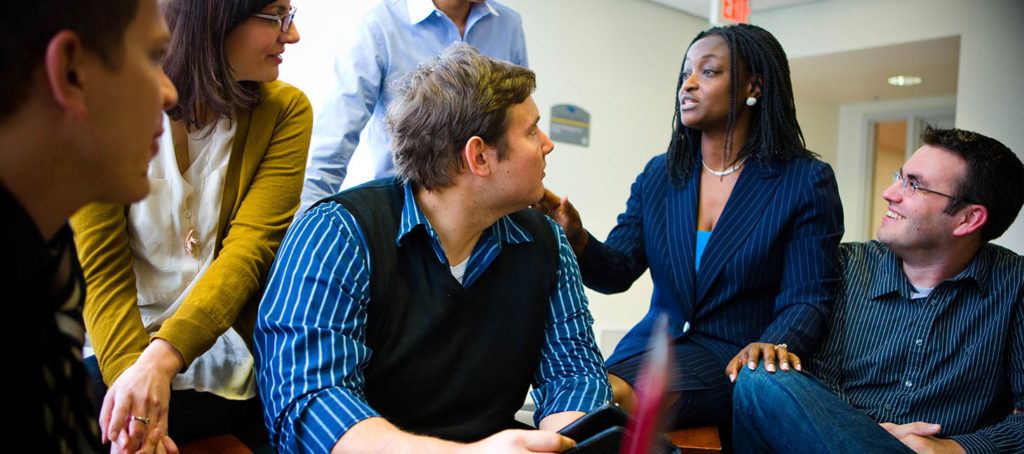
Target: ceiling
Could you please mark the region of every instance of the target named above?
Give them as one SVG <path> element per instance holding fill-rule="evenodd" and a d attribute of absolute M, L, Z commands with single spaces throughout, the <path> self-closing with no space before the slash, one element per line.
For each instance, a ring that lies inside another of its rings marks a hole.
<path fill-rule="evenodd" d="M 945 38 L 817 56 L 791 59 L 790 66 L 795 95 L 799 99 L 811 99 L 833 103 L 843 103 L 953 95 L 957 92 L 960 39 L 956 36 Z M 897 74 L 921 76 L 924 82 L 920 85 L 909 87 L 896 87 L 886 84 L 886 78 Z"/>
<path fill-rule="evenodd" d="M 661 4 L 688 14 L 705 19 L 709 19 L 711 0 L 649 0 L 655 3 Z M 783 7 L 806 3 L 810 3 L 821 0 L 749 0 L 748 4 L 752 12 L 760 12 Z"/>
<path fill-rule="evenodd" d="M 832 103 L 847 103 L 951 95 L 956 95 L 960 45 L 958 36 L 824 55 L 790 59 L 791 73 L 795 94 L 798 99 L 809 99 Z M 707 20 L 710 10 L 711 0 L 648 0 Z M 816 2 L 822 0 L 748 0 L 753 13 Z M 890 75 L 918 75 L 924 80 L 921 85 L 910 87 L 894 87 L 887 84 L 886 80 Z"/>

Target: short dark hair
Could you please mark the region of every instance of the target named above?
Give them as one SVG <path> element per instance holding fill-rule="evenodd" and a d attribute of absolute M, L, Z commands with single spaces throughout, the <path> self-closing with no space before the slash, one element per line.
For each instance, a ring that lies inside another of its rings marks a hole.
<path fill-rule="evenodd" d="M 691 48 L 698 40 L 715 35 L 722 37 L 730 50 L 730 104 L 726 125 L 726 162 L 731 163 L 747 157 L 762 161 L 783 161 L 798 157 L 810 158 L 817 156 L 806 149 L 802 132 L 797 120 L 788 60 L 782 46 L 771 33 L 760 27 L 747 24 L 737 24 L 728 26 L 716 27 L 700 32 L 690 44 Z M 667 153 L 667 168 L 673 184 L 679 185 L 682 180 L 689 177 L 697 163 L 701 132 L 683 125 L 681 120 L 679 92 L 685 80 L 683 76 L 685 64 L 685 55 L 674 95 L 673 129 Z M 741 89 L 740 80 L 741 74 L 760 78 L 762 95 L 755 107 L 751 109 L 749 136 L 737 153 L 732 153 L 736 145 L 730 142 L 737 118 L 736 101 Z"/>
<path fill-rule="evenodd" d="M 471 46 L 458 43 L 452 45 L 431 62 L 421 65 L 401 79 L 395 88 L 396 99 L 389 105 L 386 120 L 391 139 L 396 175 L 402 181 L 428 189 L 447 187 L 453 185 L 453 179 L 463 168 L 461 149 L 471 137 L 477 136 L 498 150 L 498 160 L 507 158 L 507 130 L 511 120 L 508 111 L 512 106 L 523 102 L 535 90 L 535 75 L 530 69 L 483 55 Z"/>
<path fill-rule="evenodd" d="M 953 194 L 960 200 L 950 199 L 944 211 L 949 214 L 955 213 L 970 203 L 975 203 L 986 207 L 988 211 L 988 219 L 981 229 L 982 238 L 987 241 L 997 238 L 1003 234 L 1016 218 L 1024 202 L 1024 165 L 1010 149 L 997 140 L 972 131 L 957 129 L 938 129 L 928 126 L 921 133 L 922 142 L 929 145 L 942 148 L 962 158 L 966 163 L 966 169 L 960 181 L 956 182 Z"/>
<path fill-rule="evenodd" d="M 250 110 L 261 102 L 261 84 L 253 81 L 237 81 L 232 76 L 225 48 L 225 42 L 229 34 L 248 18 L 270 4 L 274 0 L 167 0 L 161 5 L 172 36 L 163 65 L 164 70 L 177 89 L 179 102 L 167 112 L 171 119 L 183 121 L 189 130 L 199 129 L 208 122 L 223 118 L 232 118 L 236 109 Z"/>
<path fill-rule="evenodd" d="M 0 18 L 0 53 L 4 60 L 0 68 L 0 119 L 14 112 L 25 100 L 30 91 L 28 86 L 35 69 L 43 60 L 46 48 L 54 35 L 62 30 L 70 30 L 78 35 L 86 49 L 97 53 L 107 66 L 114 69 L 119 66 L 123 48 L 124 33 L 137 13 L 139 0 L 40 0 L 17 3 L 17 9 L 9 11 Z"/>

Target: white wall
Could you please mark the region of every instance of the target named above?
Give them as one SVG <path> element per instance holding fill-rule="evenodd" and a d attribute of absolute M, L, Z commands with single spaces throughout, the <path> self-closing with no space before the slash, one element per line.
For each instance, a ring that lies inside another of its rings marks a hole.
<path fill-rule="evenodd" d="M 765 27 L 776 35 L 791 58 L 841 52 L 960 35 L 958 87 L 955 99 L 957 127 L 976 131 L 1000 140 L 1020 156 L 1024 156 L 1024 130 L 1021 126 L 1024 115 L 1024 90 L 1020 90 L 1020 75 L 1024 73 L 1024 54 L 1019 47 L 1024 41 L 1024 27 L 1019 23 L 1024 17 L 1024 2 L 1017 0 L 902 0 L 898 2 L 883 0 L 828 0 L 750 15 L 751 22 Z M 860 140 L 848 126 L 840 126 L 837 158 L 840 187 L 847 218 L 847 240 L 864 240 L 863 227 L 851 226 L 851 215 L 862 216 L 859 212 L 850 211 L 863 208 L 866 180 L 842 181 L 848 173 L 862 171 L 854 163 L 862 160 Z M 1024 218 L 1019 217 L 1003 237 L 995 241 L 1024 254 Z M 840 107 L 840 122 L 859 109 L 864 115 L 872 110 L 871 103 Z"/>
<path fill-rule="evenodd" d="M 644 0 L 508 0 L 504 2 L 523 16 L 530 66 L 537 74 L 538 87 L 534 96 L 543 117 L 542 128 L 549 129 L 550 109 L 554 104 L 569 103 L 585 108 L 591 115 L 590 147 L 581 147 L 558 143 L 548 159 L 546 185 L 558 194 L 567 194 L 581 213 L 586 227 L 603 240 L 624 208 L 631 184 L 649 158 L 664 151 L 668 143 L 677 74 L 688 43 L 707 24 L 701 20 Z M 364 0 L 293 0 L 299 9 L 296 19 L 303 40 L 286 50 L 280 78 L 305 90 L 316 108 L 323 96 L 324 79 L 330 76 L 330 48 L 345 39 L 345 32 L 358 17 L 357 12 L 370 3 Z M 646 313 L 652 288 L 646 274 L 626 293 L 607 297 L 588 290 L 599 342 L 602 331 L 628 330 Z"/>

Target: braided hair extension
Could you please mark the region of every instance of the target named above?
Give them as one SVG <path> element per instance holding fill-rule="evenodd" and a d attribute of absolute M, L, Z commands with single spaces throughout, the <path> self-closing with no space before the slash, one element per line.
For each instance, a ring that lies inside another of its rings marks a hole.
<path fill-rule="evenodd" d="M 721 36 L 728 46 L 730 53 L 730 104 L 726 124 L 725 161 L 731 165 L 747 157 L 761 162 L 784 161 L 798 157 L 811 158 L 817 156 L 806 148 L 804 138 L 796 117 L 791 80 L 787 57 L 779 42 L 767 30 L 747 23 L 728 26 L 716 27 L 699 33 L 690 44 L 690 48 L 700 39 L 714 35 Z M 701 131 L 683 125 L 680 116 L 680 105 L 679 92 L 684 82 L 682 65 L 675 92 L 675 107 L 673 115 L 673 130 L 667 153 L 667 168 L 673 184 L 678 186 L 691 175 L 698 159 Z M 741 74 L 748 74 L 760 79 L 762 95 L 756 107 L 751 108 L 749 136 L 738 152 L 734 154 L 733 134 L 737 117 L 736 100 L 739 95 Z"/>

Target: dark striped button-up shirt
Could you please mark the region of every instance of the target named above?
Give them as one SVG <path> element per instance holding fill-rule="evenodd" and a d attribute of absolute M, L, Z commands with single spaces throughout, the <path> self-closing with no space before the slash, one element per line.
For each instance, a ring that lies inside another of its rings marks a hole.
<path fill-rule="evenodd" d="M 913 289 L 903 272 L 899 258 L 882 243 L 876 242 L 841 244 L 840 258 L 843 269 L 843 288 L 834 308 L 828 336 L 810 367 L 840 397 L 878 422 L 910 423 L 918 420 L 942 425 L 939 437 L 954 439 L 969 452 L 1024 452 L 1024 414 L 1013 414 L 1014 408 L 1024 408 L 1024 258 L 996 245 L 985 245 L 961 274 L 938 285 L 926 298 L 911 299 Z"/>
<path fill-rule="evenodd" d="M 260 306 L 255 336 L 258 382 L 270 435 L 279 452 L 326 452 L 357 422 L 379 415 L 367 402 L 363 392 L 363 370 L 373 352 L 365 345 L 366 306 L 369 302 L 370 262 L 362 231 L 353 216 L 339 204 L 327 201 L 312 208 L 295 222 L 282 243 Z M 612 398 L 605 371 L 591 331 L 593 320 L 589 312 L 575 256 L 561 228 L 551 221 L 559 246 L 558 285 L 551 295 L 540 362 L 534 376 L 535 421 L 562 411 L 589 411 Z M 532 236 L 506 216 L 483 232 L 468 260 L 463 285 L 470 287 L 500 253 L 503 243 L 533 242 Z M 435 231 L 416 203 L 412 192 L 407 185 L 397 241 L 421 224 L 426 229 L 439 262 L 449 263 Z"/>

